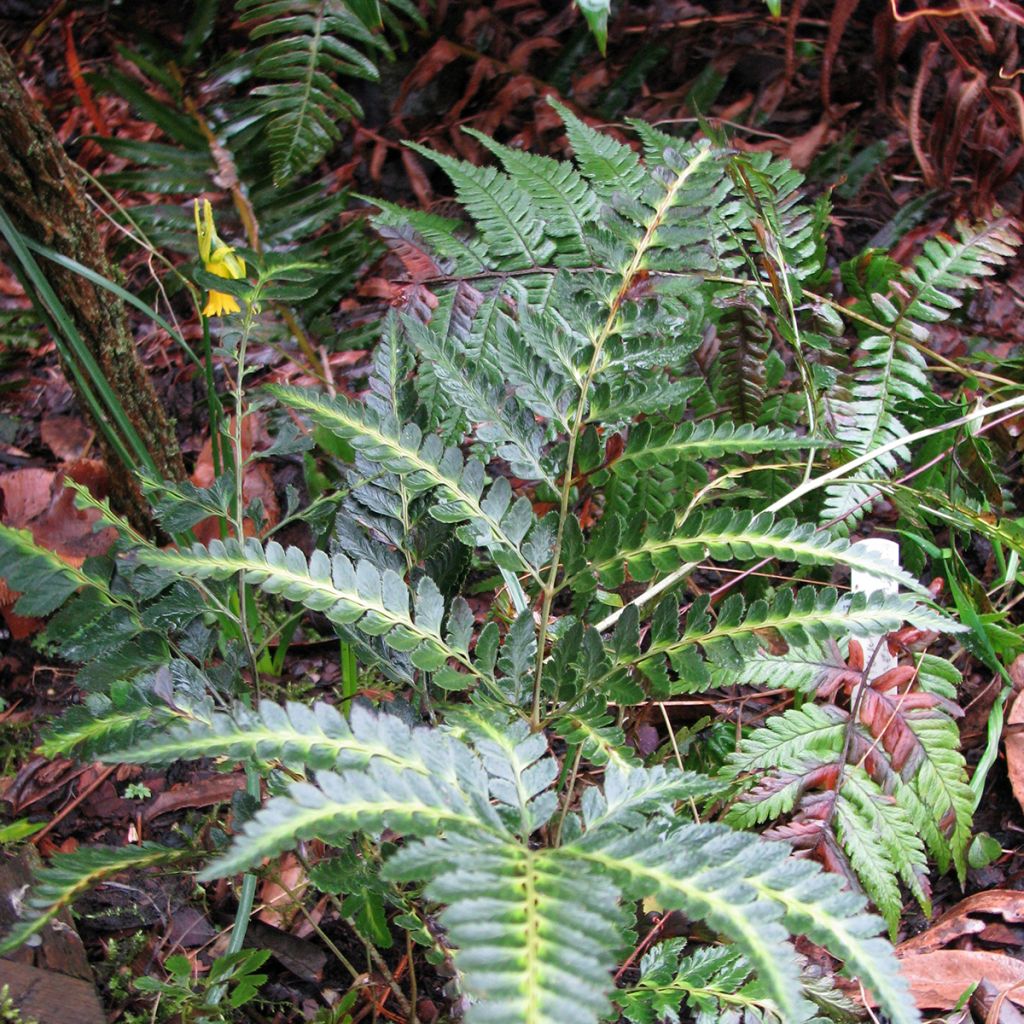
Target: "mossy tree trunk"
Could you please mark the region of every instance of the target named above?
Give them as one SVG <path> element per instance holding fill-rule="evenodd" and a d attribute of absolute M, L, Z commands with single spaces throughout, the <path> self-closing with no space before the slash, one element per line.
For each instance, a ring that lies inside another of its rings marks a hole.
<path fill-rule="evenodd" d="M 15 225 L 25 236 L 49 247 L 110 279 L 112 275 L 93 216 L 85 201 L 75 163 L 68 157 L 47 120 L 22 86 L 8 52 L 0 45 L 0 202 Z M 42 270 L 121 403 L 132 424 L 165 479 L 182 479 L 185 471 L 173 427 L 156 394 L 130 334 L 124 305 L 116 296 L 52 262 L 40 258 Z M 136 522 L 149 520 L 131 474 L 104 439 L 103 431 L 96 431 L 112 478 L 112 499 Z M 64 366 L 65 374 L 86 416 L 89 408 L 78 392 L 73 375 Z"/>

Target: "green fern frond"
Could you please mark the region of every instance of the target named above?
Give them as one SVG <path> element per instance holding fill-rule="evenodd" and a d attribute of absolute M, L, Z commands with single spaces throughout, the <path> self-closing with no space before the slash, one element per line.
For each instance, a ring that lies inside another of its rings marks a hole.
<path fill-rule="evenodd" d="M 821 446 L 824 442 L 797 435 L 787 430 L 753 426 L 743 423 L 738 426 L 728 421 L 695 421 L 676 424 L 645 420 L 632 427 L 624 450 L 612 464 L 612 470 L 617 473 L 632 472 L 678 461 L 718 459 L 728 455 L 755 455 L 765 452 L 798 451 Z"/>
<path fill-rule="evenodd" d="M 146 551 L 138 556 L 145 564 L 173 572 L 184 577 L 225 580 L 238 573 L 270 594 L 279 594 L 323 615 L 339 625 L 355 625 L 362 633 L 382 637 L 391 648 L 408 654 L 414 666 L 434 672 L 452 658 L 477 675 L 464 644 L 469 637 L 442 636 L 444 601 L 434 582 L 423 576 L 413 595 L 414 614 L 410 614 L 410 591 L 400 576 L 391 570 L 381 572 L 365 559 L 355 564 L 339 552 L 332 557 L 317 549 L 308 560 L 297 546 L 286 549 L 273 540 L 264 547 L 256 538 L 248 538 L 244 545 L 232 538 L 179 551 Z M 461 618 L 461 611 L 453 606 L 452 617 Z"/>
<path fill-rule="evenodd" d="M 738 784 L 743 796 L 727 811 L 726 820 L 735 825 L 748 827 L 795 812 L 793 831 L 787 826 L 773 828 L 773 835 L 797 835 L 800 828 L 816 829 L 825 845 L 834 829 L 836 843 L 895 934 L 902 910 L 900 882 L 910 890 L 926 913 L 930 912 L 925 846 L 945 871 L 952 860 L 962 877 L 974 806 L 962 755 L 957 748 L 957 727 L 947 708 L 960 712 L 938 690 L 955 690 L 940 671 L 934 689 L 929 689 L 933 666 L 925 663 L 923 684 L 909 677 L 915 688 L 906 690 L 894 675 L 862 684 L 859 672 L 838 672 L 831 687 L 860 685 L 856 723 L 834 703 L 822 707 L 809 703 L 772 718 L 745 737 L 727 760 L 721 776 Z"/>
<path fill-rule="evenodd" d="M 537 415 L 563 431 L 569 430 L 569 412 L 578 400 L 580 383 L 573 362 L 576 352 L 585 346 L 585 342 L 556 312 L 545 310 L 530 311 L 525 293 L 520 289 L 518 295 L 522 305 L 518 323 L 513 323 L 508 317 L 498 316 L 495 321 L 493 361 L 494 376 L 511 385 L 525 405 Z"/>
<path fill-rule="evenodd" d="M 361 199 L 377 207 L 378 211 L 372 218 L 374 226 L 380 231 L 386 242 L 401 253 L 402 245 L 409 242 L 401 233 L 408 229 L 424 241 L 449 270 L 457 274 L 474 274 L 490 269 L 486 245 L 479 239 L 469 236 L 464 222 L 419 210 L 402 207 L 377 197 L 357 196 Z M 418 247 L 417 254 L 428 260 L 433 258 Z"/>
<path fill-rule="evenodd" d="M 72 754 L 81 760 L 98 760 L 111 750 L 134 749 L 148 732 L 173 725 L 180 718 L 178 713 L 156 699 L 151 690 L 135 685 L 112 686 L 110 696 L 103 694 L 90 694 L 82 705 L 72 707 L 47 729 L 39 746 L 40 753 L 49 758 Z"/>
<path fill-rule="evenodd" d="M 734 154 L 729 161 L 728 172 L 734 184 L 734 194 L 739 197 L 739 209 L 722 213 L 747 253 L 761 253 L 773 265 L 778 276 L 794 277 L 797 282 L 815 278 L 824 270 L 826 253 L 824 240 L 828 222 L 829 207 L 827 197 L 821 197 L 812 207 L 801 200 L 804 176 L 787 161 L 776 158 L 767 152 Z"/>
<path fill-rule="evenodd" d="M 927 891 L 927 861 L 924 846 L 914 822 L 894 798 L 886 794 L 859 766 L 849 766 L 836 805 L 836 832 L 870 898 L 886 920 L 890 935 L 895 940 L 904 904 L 896 880 L 900 880 L 914 896 L 926 915 L 931 916 L 931 901 Z"/>
<path fill-rule="evenodd" d="M 274 386 L 268 389 L 283 403 L 307 414 L 317 423 L 351 443 L 355 448 L 387 469 L 402 476 L 414 494 L 437 488 L 443 500 L 431 507 L 430 514 L 441 522 L 469 523 L 460 529 L 460 536 L 467 544 L 488 546 L 499 564 L 516 572 L 525 571 L 539 581 L 539 574 L 523 553 L 521 544 L 533 523 L 532 510 L 528 499 L 520 498 L 513 502 L 511 489 L 504 477 L 495 480 L 486 496 L 482 497 L 485 481 L 483 468 L 477 460 L 464 461 L 457 448 L 444 446 L 435 435 L 424 438 L 420 430 L 410 423 L 401 429 L 393 419 L 383 417 L 340 396 L 333 399 L 296 388 Z"/>
<path fill-rule="evenodd" d="M 504 270 L 518 270 L 543 264 L 554 252 L 554 243 L 545 239 L 545 226 L 535 212 L 531 196 L 510 177 L 493 168 L 480 168 L 411 142 L 406 144 L 416 152 L 440 166 L 454 183 L 459 200 L 472 218 L 498 267 Z"/>
<path fill-rule="evenodd" d="M 15 607 L 17 613 L 26 616 L 45 616 L 61 606 L 79 587 L 90 582 L 80 570 L 75 569 L 53 552 L 37 545 L 30 532 L 0 525 L 0 577 L 5 580 L 10 590 L 22 592 Z"/>
<path fill-rule="evenodd" d="M 753 776 L 768 769 L 782 768 L 807 759 L 823 761 L 833 754 L 841 744 L 846 730 L 847 717 L 833 705 L 822 706 L 812 703 L 807 703 L 802 706 L 768 718 L 762 728 L 755 730 L 745 737 L 738 750 L 730 754 L 722 775 L 732 779 L 742 776 Z"/>
<path fill-rule="evenodd" d="M 293 847 L 298 840 L 316 837 L 336 843 L 354 831 L 390 828 L 406 835 L 426 837 L 438 832 L 500 839 L 509 836 L 501 819 L 488 802 L 487 778 L 479 764 L 470 764 L 459 773 L 461 786 L 452 785 L 440 777 L 397 770 L 392 766 L 372 763 L 365 771 L 320 772 L 315 785 L 303 781 L 292 785 L 287 796 L 271 799 L 244 827 L 227 853 L 202 871 L 200 880 L 230 875 Z"/>
<path fill-rule="evenodd" d="M 861 353 L 852 370 L 853 380 L 849 403 L 836 403 L 837 437 L 853 455 L 863 455 L 909 433 L 909 428 L 896 412 L 898 404 L 919 402 L 931 388 L 924 373 L 924 358 L 908 344 L 884 334 L 865 338 L 860 344 Z M 869 480 L 846 481 L 827 487 L 822 516 L 826 521 L 838 520 L 835 532 L 847 533 L 863 514 L 859 507 L 873 492 L 870 479 L 884 476 L 892 472 L 900 461 L 909 457 L 908 449 L 900 447 L 877 458 L 859 473 Z"/>
<path fill-rule="evenodd" d="M 635 829 L 644 825 L 644 818 L 677 802 L 705 798 L 714 793 L 718 785 L 714 780 L 696 773 L 657 766 L 641 770 L 635 768 L 612 765 L 606 770 L 603 788 L 589 787 L 584 793 L 581 803 L 581 812 L 584 825 L 588 835 L 610 828 Z"/>
<path fill-rule="evenodd" d="M 953 665 L 926 653 L 918 661 L 915 688 L 938 696 L 933 706 L 907 707 L 908 699 L 904 693 L 869 694 L 869 706 L 863 709 L 863 716 L 869 719 L 870 702 L 878 701 L 876 717 L 880 720 L 873 730 L 880 745 L 891 757 L 895 769 L 906 784 L 896 788 L 896 801 L 904 806 L 943 873 L 952 861 L 962 882 L 966 875 L 968 850 L 976 799 L 969 785 L 965 761 L 960 749 L 960 733 L 954 716 L 962 713 L 953 702 L 961 678 Z"/>
<path fill-rule="evenodd" d="M 449 400 L 457 404 L 474 425 L 477 438 L 486 445 L 495 446 L 495 454 L 507 461 L 514 474 L 524 479 L 552 482 L 550 471 L 543 466 L 543 432 L 515 400 L 505 396 L 478 365 L 474 367 L 452 339 L 413 321 L 407 321 L 406 328 L 411 342 L 427 362 L 433 374 Z"/>
<path fill-rule="evenodd" d="M 335 76 L 342 75 L 374 80 L 379 76 L 374 63 L 345 39 L 352 39 L 368 49 L 383 49 L 382 41 L 363 24 L 347 5 L 329 0 L 236 0 L 241 22 L 251 24 L 250 36 L 254 41 L 268 39 L 253 54 L 255 75 L 272 83 L 255 87 L 251 93 L 257 113 L 265 120 L 273 163 L 275 184 L 281 186 L 313 167 L 340 138 L 340 125 L 361 114 L 359 103 L 336 83 Z"/>
<path fill-rule="evenodd" d="M 737 302 L 726 309 L 717 325 L 719 351 L 712 365 L 711 376 L 712 387 L 720 402 L 728 406 L 734 416 L 742 423 L 754 423 L 758 421 L 765 400 L 766 382 L 766 361 L 771 345 L 772 337 L 763 312 L 748 302 Z"/>
<path fill-rule="evenodd" d="M 669 837 L 650 827 L 630 833 L 590 834 L 566 848 L 566 853 L 599 867 L 618 882 L 627 898 L 651 894 L 666 908 L 682 910 L 687 916 L 707 920 L 714 928 L 731 939 L 758 972 L 758 976 L 786 1020 L 806 1020 L 814 1015 L 813 1008 L 801 993 L 798 964 L 785 939 L 786 927 L 824 945 L 845 961 L 845 971 L 858 975 L 884 1002 L 893 1021 L 917 1021 L 917 1012 L 894 963 L 881 955 L 885 945 L 875 938 L 878 920 L 862 912 L 862 898 L 840 891 L 838 881 L 821 873 L 816 865 L 792 859 L 785 844 L 772 844 L 714 825 L 681 825 L 673 828 Z"/>
<path fill-rule="evenodd" d="M 613 641 L 616 654 L 613 665 L 593 681 L 595 686 L 605 685 L 629 668 L 634 668 L 649 680 L 656 694 L 695 692 L 710 686 L 709 670 L 697 649 L 702 648 L 708 661 L 729 668 L 740 667 L 762 647 L 764 631 L 773 631 L 788 643 L 802 647 L 813 641 L 823 642 L 840 633 L 852 636 L 876 636 L 898 629 L 906 622 L 940 630 L 951 628 L 944 616 L 903 595 L 885 595 L 879 590 L 867 596 L 861 593 L 839 597 L 832 588 L 803 587 L 795 593 L 781 590 L 770 603 L 760 600 L 752 602 L 748 609 L 739 597 L 728 598 L 719 608 L 715 623 L 710 620 L 706 596 L 693 603 L 681 637 L 678 630 L 678 612 L 672 599 L 662 602 L 653 619 L 648 647 L 640 649 L 634 612 L 621 617 Z"/>
<path fill-rule="evenodd" d="M 57 853 L 47 866 L 38 871 L 32 888 L 28 895 L 19 899 L 21 920 L 0 941 L 0 956 L 11 952 L 40 930 L 63 909 L 102 880 L 123 871 L 159 865 L 168 866 L 197 857 L 194 851 L 166 847 L 151 843 L 119 848 L 105 847 L 83 847 L 71 853 Z"/>
<path fill-rule="evenodd" d="M 454 715 L 452 721 L 461 725 L 473 739 L 473 744 L 489 776 L 491 795 L 508 828 L 521 838 L 526 838 L 547 823 L 556 806 L 549 790 L 558 773 L 558 764 L 548 753 L 547 739 L 540 733 L 531 733 L 528 724 L 522 721 L 509 721 L 507 716 L 489 716 L 467 709 Z"/>
<path fill-rule="evenodd" d="M 570 745 L 579 745 L 583 759 L 597 766 L 604 766 L 610 763 L 624 770 L 638 763 L 636 754 L 626 743 L 623 731 L 608 712 L 606 702 L 602 699 L 589 701 L 583 706 L 573 708 L 571 712 L 560 712 L 550 724 L 551 728 Z"/>
<path fill-rule="evenodd" d="M 918 799 L 912 802 L 901 788 L 902 799 L 938 864 L 940 871 L 946 871 L 951 861 L 962 883 L 966 876 L 967 853 L 972 837 L 972 824 L 975 807 L 975 797 L 969 786 L 956 723 L 938 717 L 911 721 L 911 727 L 925 756 L 916 766 L 911 789 Z M 936 824 L 936 819 L 927 809 L 944 807 L 953 820 L 948 838 Z"/>
<path fill-rule="evenodd" d="M 606 202 L 613 201 L 617 197 L 632 197 L 641 193 L 648 177 L 637 155 L 629 148 L 611 137 L 588 126 L 567 108 L 552 98 L 548 99 L 564 123 L 575 161 L 599 197 Z"/>
<path fill-rule="evenodd" d="M 873 834 L 872 826 L 876 827 L 883 820 L 878 807 L 871 801 L 854 803 L 841 793 L 835 797 L 834 824 L 836 836 L 865 892 L 882 915 L 887 924 L 891 938 L 895 937 L 901 915 L 903 902 L 896 867 L 889 848 L 879 841 L 880 837 Z"/>
<path fill-rule="evenodd" d="M 261 766 L 279 762 L 293 773 L 324 770 L 342 770 L 364 765 L 376 758 L 424 774 L 442 769 L 417 747 L 419 735 L 394 716 L 371 716 L 356 704 L 347 720 L 333 706 L 319 701 L 311 707 L 291 701 L 283 707 L 269 700 L 261 700 L 256 710 L 237 703 L 229 713 L 217 712 L 202 716 L 194 713 L 166 728 L 153 730 L 142 741 L 104 752 L 104 759 L 112 763 L 145 763 L 159 765 L 208 757 L 236 761 L 251 761 Z"/>
<path fill-rule="evenodd" d="M 384 866 L 387 876 L 398 881 L 428 876 L 427 896 L 447 904 L 440 917 L 457 949 L 454 960 L 462 972 L 467 992 L 476 999 L 467 1012 L 469 1024 L 562 1024 L 566 1021 L 595 1024 L 607 1014 L 610 972 L 625 944 L 628 920 L 613 882 L 580 860 L 564 856 L 560 850 L 533 849 L 513 842 L 456 836 L 403 849 Z"/>
<path fill-rule="evenodd" d="M 918 1018 L 887 957 L 888 946 L 869 935 L 878 927 L 857 896 L 836 892 L 837 883 L 819 874 L 817 866 L 789 858 L 787 848 L 718 826 L 670 824 L 656 814 L 672 802 L 706 792 L 706 780 L 670 769 L 621 771 L 608 767 L 603 794 L 593 786 L 583 795 L 582 822 L 566 823 L 573 838 L 560 848 L 534 847 L 531 834 L 549 820 L 556 772 L 544 738 L 521 724 L 506 735 L 498 722 L 469 709 L 464 725 L 478 740 L 479 756 L 453 737 L 421 728 L 416 744 L 433 767 L 450 762 L 449 770 L 422 774 L 374 758 L 365 769 L 319 775 L 316 786 L 300 782 L 270 803 L 245 825 L 228 854 L 203 874 L 210 878 L 245 868 L 311 835 L 335 841 L 353 831 L 389 828 L 407 837 L 385 866 L 385 876 L 396 881 L 427 881 L 426 895 L 447 905 L 441 914 L 468 992 L 475 998 L 467 1019 L 512 1024 L 552 1024 L 567 1018 L 593 1023 L 605 1015 L 612 986 L 608 972 L 625 946 L 627 915 L 622 904 L 649 895 L 711 925 L 737 945 L 787 1020 L 805 1021 L 813 1016 L 813 1006 L 801 995 L 800 969 L 782 923 L 837 952 L 876 994 L 894 1021 L 909 1024 Z"/>
<path fill-rule="evenodd" d="M 791 519 L 775 521 L 771 514 L 721 510 L 716 512 L 692 515 L 679 525 L 671 515 L 643 530 L 638 523 L 629 528 L 618 517 L 604 521 L 588 552 L 594 570 L 605 587 L 622 585 L 626 569 L 634 580 L 647 581 L 662 573 L 674 571 L 685 561 L 716 560 L 750 560 L 768 557 L 808 565 L 841 565 L 895 581 L 919 593 L 927 593 L 927 589 L 902 569 L 885 565 L 863 548 L 818 532 L 811 524 L 801 524 Z"/>
<path fill-rule="evenodd" d="M 784 1024 L 773 999 L 767 996 L 757 981 L 750 979 L 754 970 L 738 950 L 730 946 L 704 946 L 681 958 L 685 945 L 681 939 L 671 939 L 654 945 L 641 959 L 639 983 L 629 992 L 616 996 L 616 1001 L 631 1024 L 659 1024 L 662 1020 L 677 1019 L 681 1004 L 699 1013 L 698 1019 L 728 1019 L 727 1015 L 743 1013 L 760 1024 Z"/>
<path fill-rule="evenodd" d="M 1021 238 L 1009 220 L 998 220 L 991 223 L 975 227 L 962 221 L 956 224 L 956 237 L 940 234 L 926 240 L 912 267 L 903 274 L 903 282 L 911 300 L 905 307 L 901 319 L 931 323 L 943 321 L 963 304 L 952 292 L 975 290 L 981 286 L 980 278 L 992 275 L 1016 253 Z"/>
<path fill-rule="evenodd" d="M 603 486 L 605 502 L 603 520 L 618 516 L 627 522 L 659 521 L 670 513 L 676 514 L 682 501 L 687 501 L 709 483 L 708 471 L 701 463 L 686 459 L 674 460 L 668 452 L 665 459 L 636 473 L 628 463 L 622 472 L 616 472 L 617 463 L 613 462 L 609 470 L 598 470 L 593 476 L 594 486 Z"/>
<path fill-rule="evenodd" d="M 890 258 L 871 251 L 842 266 L 843 281 L 858 300 L 853 309 L 879 323 L 887 330 L 887 334 L 869 333 L 860 342 L 861 355 L 852 366 L 851 400 L 836 404 L 837 436 L 853 456 L 864 454 L 909 432 L 908 421 L 900 409 L 911 408 L 930 391 L 923 357 L 903 336 L 927 342 L 929 330 L 922 325 L 946 320 L 962 303 L 953 293 L 979 287 L 979 278 L 993 274 L 1021 244 L 1017 233 L 1006 221 L 1000 221 L 975 229 L 961 223 L 957 225 L 958 238 L 940 235 L 928 240 L 910 269 L 902 271 Z M 888 476 L 910 453 L 904 448 L 897 448 L 863 467 L 859 475 L 868 482 L 847 481 L 827 488 L 823 515 L 826 520 L 840 519 L 836 530 L 846 533 L 860 516 L 859 506 L 875 492 L 869 481 Z"/>
<path fill-rule="evenodd" d="M 140 485 L 163 529 L 171 535 L 186 531 L 210 516 L 226 520 L 230 517 L 235 485 L 233 477 L 229 472 L 216 478 L 209 487 L 198 487 L 188 481 L 165 481 L 150 475 L 141 475 Z"/>
<path fill-rule="evenodd" d="M 810 694 L 831 677 L 848 671 L 846 656 L 838 643 L 834 641 L 804 645 L 791 645 L 785 654 L 770 654 L 764 651 L 759 652 L 739 667 L 711 666 L 712 685 L 719 687 L 734 685 L 753 685 L 769 689 L 783 688 Z"/>
<path fill-rule="evenodd" d="M 591 257 L 589 241 L 590 227 L 597 219 L 598 205 L 596 194 L 570 163 L 540 156 L 502 145 L 481 132 L 467 127 L 467 132 L 500 159 L 512 181 L 541 205 L 545 212 L 545 233 L 556 242 L 557 260 L 558 265 L 585 266 Z"/>
<path fill-rule="evenodd" d="M 816 872 L 805 873 L 802 869 L 816 866 L 790 858 L 779 862 L 763 876 L 752 883 L 760 893 L 777 901 L 785 910 L 783 921 L 788 928 L 807 937 L 827 949 L 843 963 L 843 973 L 858 978 L 872 991 L 894 1024 L 916 1024 L 919 1014 L 894 956 L 888 955 L 888 944 L 878 936 L 878 918 L 862 912 L 862 897 L 840 888 L 840 882 L 833 876 Z"/>

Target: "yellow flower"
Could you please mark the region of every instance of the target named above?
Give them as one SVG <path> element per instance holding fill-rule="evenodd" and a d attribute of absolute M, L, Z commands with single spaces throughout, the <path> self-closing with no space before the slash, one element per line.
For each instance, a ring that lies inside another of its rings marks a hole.
<path fill-rule="evenodd" d="M 199 201 L 194 202 L 195 223 L 200 257 L 206 271 L 222 278 L 238 280 L 245 278 L 245 261 L 236 255 L 233 248 L 225 244 L 219 237 L 214 226 L 211 203 L 204 199 L 201 221 Z M 211 317 L 240 312 L 240 307 L 233 295 L 211 289 L 203 312 L 204 316 Z"/>

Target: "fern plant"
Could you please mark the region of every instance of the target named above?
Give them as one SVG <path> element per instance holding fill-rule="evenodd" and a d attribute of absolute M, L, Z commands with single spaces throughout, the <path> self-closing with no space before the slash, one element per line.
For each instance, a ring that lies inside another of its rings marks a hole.
<path fill-rule="evenodd" d="M 377 32 L 387 20 L 395 28 L 396 11 L 422 26 L 422 16 L 410 0 L 373 0 L 369 3 L 345 3 L 340 0 L 324 0 L 296 3 L 291 0 L 238 0 L 236 8 L 256 47 L 245 56 L 255 76 L 269 81 L 252 89 L 249 95 L 251 111 L 257 117 L 256 132 L 266 138 L 272 158 L 275 186 L 283 186 L 309 170 L 341 139 L 341 124 L 363 113 L 357 100 L 339 85 L 339 76 L 377 80 L 377 67 L 364 51 L 394 59 L 385 37 Z"/>
<path fill-rule="evenodd" d="M 723 1021 L 746 1021 L 752 1024 L 785 1024 L 783 1018 L 756 978 L 749 962 L 736 949 L 726 946 L 704 946 L 688 952 L 682 940 L 672 939 L 656 945 L 641 961 L 641 976 L 638 986 L 618 1000 L 625 1018 L 633 1024 L 653 1024 L 665 1020 L 678 1024 L 680 1004 L 695 1013 L 696 1024 L 711 1024 Z M 808 996 L 818 1009 L 818 1015 L 811 1020 L 820 1024 L 830 1021 L 850 1024 L 860 1018 L 859 1008 L 840 993 L 805 970 L 803 977 Z"/>
<path fill-rule="evenodd" d="M 894 1023 L 919 1019 L 860 884 L 891 924 L 899 882 L 927 903 L 927 855 L 962 872 L 971 811 L 955 735 L 955 671 L 929 655 L 871 682 L 836 651 L 905 627 L 954 635 L 961 630 L 913 575 L 875 559 L 863 546 L 819 528 L 822 486 L 843 478 L 844 468 L 823 469 L 837 448 L 822 409 L 807 318 L 825 270 L 821 208 L 801 201 L 799 176 L 782 161 L 674 138 L 636 123 L 643 156 L 560 107 L 575 162 L 557 162 L 480 138 L 501 165 L 482 168 L 421 149 L 448 173 L 471 224 L 380 203 L 379 232 L 416 271 L 406 308 L 385 319 L 365 392 L 354 398 L 274 385 L 264 393 L 287 411 L 271 454 L 308 446 L 293 425 L 308 428 L 341 475 L 339 487 L 304 514 L 293 494 L 285 523 L 305 518 L 317 543 L 304 549 L 248 535 L 238 476 L 226 472 L 206 491 L 147 480 L 147 491 L 175 545 L 154 546 L 85 493 L 79 499 L 120 537 L 110 557 L 72 569 L 13 531 L 0 530 L 0 571 L 37 615 L 59 608 L 46 641 L 83 667 L 88 701 L 52 726 L 44 749 L 116 762 L 160 764 L 206 757 L 246 767 L 253 793 L 264 776 L 273 795 L 202 868 L 203 880 L 243 872 L 242 909 L 262 863 L 314 836 L 374 877 L 374 905 L 396 909 L 390 923 L 454 962 L 472 1020 L 527 1024 L 605 1019 L 614 1000 L 637 1021 L 687 1005 L 705 1016 L 738 1006 L 768 1022 L 834 1019 L 841 1001 L 808 978 L 788 936 L 805 935 L 862 980 Z M 695 355 L 707 328 L 736 307 L 751 324 L 764 308 L 778 358 L 792 362 L 794 425 L 737 424 L 732 413 L 697 419 L 687 405 L 706 384 Z M 741 738 L 721 773 L 688 771 L 627 740 L 649 704 L 734 687 L 792 689 L 801 703 Z M 346 689 L 337 705 L 280 705 L 265 697 L 271 655 L 300 620 L 334 627 L 346 651 L 392 693 L 393 714 Z M 224 350 L 237 354 L 235 465 L 242 468 L 246 344 L 262 301 L 303 292 L 315 268 L 269 262 L 253 282 L 225 281 L 244 312 L 224 333 Z M 655 951 L 635 992 L 615 992 L 610 971 L 636 943 L 634 904 L 645 898 L 702 923 L 715 944 Z M 29 908 L 42 913 L 72 898 L 94 862 L 54 860 Z M 845 593 L 842 578 L 851 568 L 897 584 L 903 592 Z M 826 873 L 799 845 L 811 833 L 844 864 L 844 874 Z M 223 520 L 222 539 L 198 545 L 187 531 L 211 513 Z M 881 833 L 888 860 L 865 861 L 865 841 Z M 767 839 L 753 828 L 784 816 Z M 723 821 L 697 821 L 698 802 Z M 28 918 L 13 936 L 21 940 L 40 920 Z M 422 925 L 440 907 L 440 933 Z"/>

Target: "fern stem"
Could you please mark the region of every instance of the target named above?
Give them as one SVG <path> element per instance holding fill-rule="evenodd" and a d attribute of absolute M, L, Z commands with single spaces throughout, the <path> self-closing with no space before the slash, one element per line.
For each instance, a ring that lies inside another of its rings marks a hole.
<path fill-rule="evenodd" d="M 348 972 L 352 977 L 354 982 L 358 982 L 362 976 L 358 970 L 323 930 L 319 923 L 303 904 L 301 896 L 288 886 L 279 876 L 273 879 L 292 901 L 312 929 L 325 944 L 339 962 Z M 311 866 L 305 856 L 299 851 L 297 857 L 304 870 L 308 874 Z"/>
<path fill-rule="evenodd" d="M 235 534 L 239 544 L 244 544 L 244 520 L 245 516 L 244 493 L 245 456 L 244 451 L 244 385 L 246 370 L 247 345 L 254 319 L 255 297 L 246 303 L 246 311 L 236 353 L 236 371 L 234 401 L 234 420 L 233 437 L 235 480 L 234 522 Z M 252 681 L 257 700 L 260 695 L 260 679 L 257 659 L 248 627 L 247 589 L 244 572 L 240 572 L 237 577 L 240 631 L 252 675 Z"/>
<path fill-rule="evenodd" d="M 217 398 L 212 350 L 208 318 L 200 314 L 203 338 L 203 358 L 202 362 L 206 389 L 211 446 L 211 454 L 215 476 L 221 475 L 224 471 L 224 461 L 221 449 L 222 442 L 221 427 L 221 409 Z"/>
<path fill-rule="evenodd" d="M 548 576 L 543 588 L 531 713 L 532 729 L 539 730 L 541 723 L 541 693 L 546 644 L 551 608 L 557 589 L 556 584 L 573 480 L 573 471 L 576 449 L 585 418 L 590 388 L 600 365 L 604 347 L 614 331 L 622 304 L 640 270 L 657 232 L 680 190 L 689 178 L 711 155 L 711 149 L 704 149 L 674 179 L 657 206 L 610 302 L 607 317 L 593 344 L 593 352 L 586 372 L 581 382 L 579 396 L 568 437 L 568 444 L 559 505 L 559 517 Z"/>
<path fill-rule="evenodd" d="M 242 950 L 254 906 L 257 880 L 256 875 L 252 872 L 243 875 L 239 895 L 235 918 L 228 944 L 225 954 L 229 956 Z M 246 788 L 248 795 L 258 802 L 260 798 L 260 777 L 253 767 L 247 766 L 245 771 L 246 777 Z M 214 1006 L 220 1002 L 227 990 L 227 981 L 210 988 L 209 1001 Z"/>
<path fill-rule="evenodd" d="M 415 949 L 411 932 L 406 931 L 406 954 L 409 972 L 409 987 L 410 993 L 409 1000 L 411 1008 L 410 1024 L 416 1024 L 417 1020 L 416 1014 L 418 1001 L 418 986 L 414 958 Z"/>
<path fill-rule="evenodd" d="M 357 927 L 355 921 L 349 916 L 343 916 L 343 920 L 352 931 L 363 940 L 368 956 L 387 983 L 409 1024 L 416 1024 L 417 1020 L 415 1009 L 409 1002 L 386 962 L 374 944 L 367 939 Z"/>
<path fill-rule="evenodd" d="M 790 277 L 790 269 L 786 261 L 784 252 L 777 235 L 767 227 L 774 219 L 766 215 L 764 229 L 757 231 L 766 257 L 775 263 L 779 273 L 771 276 L 773 286 L 778 280 L 792 337 L 792 348 L 803 387 L 809 433 L 813 438 L 817 433 L 817 413 L 812 372 L 804 355 L 804 349 Z M 813 450 L 808 453 L 803 480 L 809 479 L 812 471 L 814 454 Z M 767 214 L 743 175 L 739 174 L 751 198 L 765 214 Z"/>
<path fill-rule="evenodd" d="M 835 797 L 824 820 L 823 828 L 829 828 L 835 813 L 838 799 L 843 787 L 853 736 L 856 730 L 864 694 L 870 684 L 871 670 L 886 638 L 882 636 L 877 640 L 862 670 L 850 703 L 850 709 L 844 732 L 843 746 L 838 763 L 838 773 L 834 787 Z M 876 738 L 869 751 L 873 750 L 878 741 Z"/>
<path fill-rule="evenodd" d="M 563 828 L 573 796 L 576 784 L 583 751 L 583 743 L 579 743 L 574 757 L 568 786 L 562 800 L 562 806 L 552 840 L 552 846 L 559 847 Z"/>

